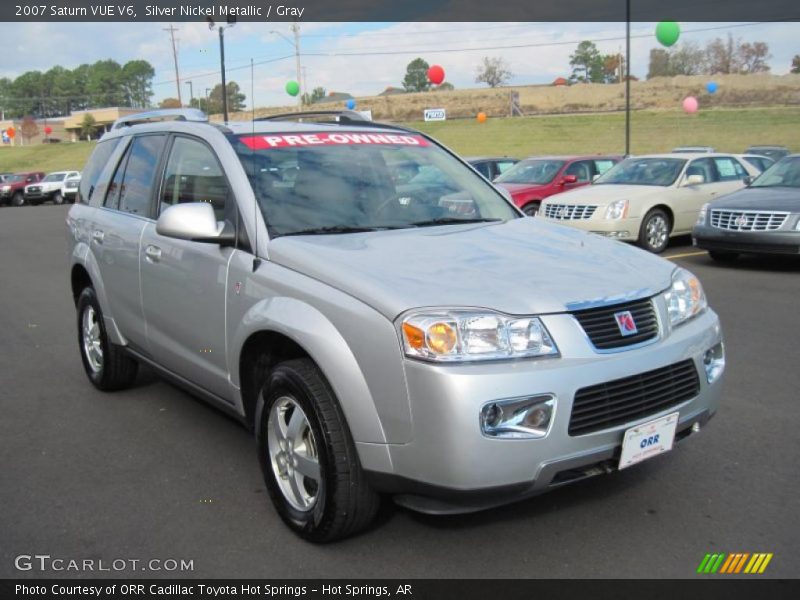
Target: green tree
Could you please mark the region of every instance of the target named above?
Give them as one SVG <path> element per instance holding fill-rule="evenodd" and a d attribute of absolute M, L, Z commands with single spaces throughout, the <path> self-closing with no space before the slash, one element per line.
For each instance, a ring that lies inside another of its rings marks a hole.
<path fill-rule="evenodd" d="M 792 62 L 790 72 L 796 74 L 800 74 L 800 54 L 794 56 Z"/>
<path fill-rule="evenodd" d="M 311 94 L 304 93 L 302 97 L 302 101 L 304 105 L 308 105 L 313 104 L 324 98 L 326 95 L 326 88 L 319 86 L 312 90 Z"/>
<path fill-rule="evenodd" d="M 427 72 L 429 68 L 429 64 L 422 58 L 416 58 L 407 65 L 406 74 L 402 82 L 403 86 L 407 92 L 418 92 L 429 91 L 431 83 L 428 79 Z"/>
<path fill-rule="evenodd" d="M 133 60 L 127 62 L 122 68 L 121 79 L 122 85 L 126 98 L 126 102 L 127 106 L 139 108 L 144 108 L 150 105 L 150 100 L 153 94 L 152 89 L 152 80 L 155 74 L 155 70 L 150 63 L 144 60 Z"/>
<path fill-rule="evenodd" d="M 108 59 L 95 62 L 90 68 L 87 87 L 91 105 L 95 107 L 112 106 L 121 106 L 125 104 L 125 95 L 123 85 L 122 68 L 116 61 Z"/>
<path fill-rule="evenodd" d="M 495 88 L 508 82 L 513 76 L 507 64 L 502 57 L 484 57 L 481 65 L 477 66 L 475 83 L 485 83 L 491 88 Z"/>
<path fill-rule="evenodd" d="M 231 81 L 226 84 L 227 90 L 227 100 L 229 113 L 236 112 L 243 110 L 246 97 L 240 90 L 239 86 L 235 81 Z M 222 112 L 222 84 L 217 84 L 212 90 L 209 96 L 209 104 L 207 112 L 210 114 L 218 114 Z"/>
<path fill-rule="evenodd" d="M 590 41 L 581 41 L 575 51 L 570 57 L 569 65 L 574 69 L 570 78 L 573 81 L 599 83 L 603 81 L 603 59 L 594 43 Z"/>
<path fill-rule="evenodd" d="M 94 134 L 97 127 L 96 120 L 91 113 L 86 113 L 83 118 L 80 124 L 80 133 L 82 139 L 91 139 Z"/>

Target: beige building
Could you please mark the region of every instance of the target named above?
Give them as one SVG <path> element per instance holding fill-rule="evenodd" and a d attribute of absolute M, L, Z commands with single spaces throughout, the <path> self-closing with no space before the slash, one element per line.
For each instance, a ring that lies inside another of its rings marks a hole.
<path fill-rule="evenodd" d="M 104 132 L 108 131 L 116 120 L 122 117 L 140 112 L 144 109 L 138 109 L 123 107 L 107 107 L 109 108 L 92 109 L 72 112 L 69 117 L 65 118 L 64 127 L 71 141 L 78 141 L 81 137 L 81 133 L 82 125 L 86 115 L 89 114 L 95 119 L 95 132 L 93 136 L 95 139 L 101 136 Z"/>

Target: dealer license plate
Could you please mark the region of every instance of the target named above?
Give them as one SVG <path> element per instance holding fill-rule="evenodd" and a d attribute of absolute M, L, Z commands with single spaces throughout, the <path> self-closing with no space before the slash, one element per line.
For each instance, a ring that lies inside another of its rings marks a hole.
<path fill-rule="evenodd" d="M 621 457 L 618 467 L 620 470 L 638 463 L 642 461 L 671 450 L 680 413 L 676 412 L 629 429 L 624 434 Z"/>

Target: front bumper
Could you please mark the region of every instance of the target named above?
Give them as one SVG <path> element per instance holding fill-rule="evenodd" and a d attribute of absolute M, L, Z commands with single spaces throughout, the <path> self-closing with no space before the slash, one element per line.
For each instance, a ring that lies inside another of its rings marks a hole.
<path fill-rule="evenodd" d="M 769 254 L 800 255 L 800 231 L 741 231 L 725 230 L 713 227 L 697 225 L 693 230 L 692 236 L 694 245 L 700 248 L 712 251 Z"/>
<path fill-rule="evenodd" d="M 604 206 L 597 209 L 596 213 L 589 219 L 556 219 L 539 217 L 549 222 L 567 226 L 597 234 L 609 238 L 624 241 L 634 241 L 638 240 L 641 222 L 641 218 L 629 218 L 618 220 L 612 220 L 599 218 L 595 215 L 605 213 L 606 207 Z M 542 216 L 542 211 L 538 214 Z"/>
<path fill-rule="evenodd" d="M 688 432 L 694 423 L 704 424 L 716 410 L 720 399 L 720 380 L 708 385 L 703 364 L 703 353 L 723 340 L 717 316 L 710 309 L 667 334 L 663 325 L 659 341 L 631 350 L 606 354 L 594 351 L 574 317 L 564 314 L 541 317 L 561 349 L 561 358 L 463 365 L 440 365 L 407 360 L 405 366 L 413 419 L 413 440 L 406 444 L 389 446 L 391 469 L 383 473 L 370 472 L 371 482 L 378 490 L 397 495 L 399 503 L 424 512 L 468 512 L 531 496 L 568 482 L 615 469 L 624 433 L 630 427 L 676 411 L 680 413 L 678 431 Z M 575 393 L 582 388 L 667 366 L 688 359 L 694 361 L 700 381 L 700 392 L 693 398 L 629 422 L 595 432 L 571 436 L 568 431 Z M 479 417 L 481 407 L 490 401 L 550 393 L 558 399 L 549 433 L 541 439 L 507 439 L 486 437 L 481 433 Z M 662 325 L 666 315 L 664 303 L 658 298 L 655 303 Z"/>

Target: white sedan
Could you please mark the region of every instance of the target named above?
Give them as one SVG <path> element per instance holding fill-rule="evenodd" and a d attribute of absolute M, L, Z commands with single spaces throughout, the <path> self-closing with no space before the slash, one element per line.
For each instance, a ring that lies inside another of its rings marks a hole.
<path fill-rule="evenodd" d="M 700 155 L 673 153 L 632 157 L 616 165 L 601 176 L 591 185 L 551 197 L 542 202 L 539 217 L 623 241 L 637 242 L 642 248 L 660 254 L 667 246 L 669 237 L 690 233 L 702 206 L 717 197 L 744 187 L 744 178 L 759 175 L 758 170 L 752 165 L 729 154 L 709 153 Z"/>

